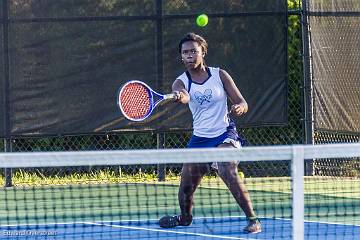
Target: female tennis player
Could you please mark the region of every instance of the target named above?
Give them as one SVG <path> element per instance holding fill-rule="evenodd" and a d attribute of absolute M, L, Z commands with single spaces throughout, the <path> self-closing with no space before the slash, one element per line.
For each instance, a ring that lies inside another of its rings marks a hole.
<path fill-rule="evenodd" d="M 179 51 L 181 55 L 181 59 L 186 69 L 186 71 L 173 82 L 172 89 L 177 96 L 177 101 L 184 104 L 188 104 L 193 116 L 193 134 L 188 144 L 189 148 L 217 147 L 226 148 L 241 148 L 241 140 L 236 130 L 234 122 L 229 118 L 229 114 L 240 116 L 244 114 L 248 111 L 248 105 L 230 75 L 224 70 L 212 67 L 207 67 L 205 63 L 204 58 L 207 53 L 208 47 L 206 40 L 202 37 L 193 33 L 189 33 L 179 42 Z M 236 162 L 224 163 L 220 163 L 200 164 L 184 164 L 182 168 L 181 179 L 178 196 L 181 214 L 177 216 L 165 216 L 160 219 L 159 223 L 161 227 L 168 228 L 179 226 L 189 226 L 192 222 L 193 195 L 203 176 L 213 168 L 225 183 L 244 212 L 249 222 L 243 231 L 250 233 L 256 233 L 261 232 L 261 224 L 254 212 L 248 191 L 238 174 Z M 229 112 L 226 99 L 229 98 L 232 104 Z"/>

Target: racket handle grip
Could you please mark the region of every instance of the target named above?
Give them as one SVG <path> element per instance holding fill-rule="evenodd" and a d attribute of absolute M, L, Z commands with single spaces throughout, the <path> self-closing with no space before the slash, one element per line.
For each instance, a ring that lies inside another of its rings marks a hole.
<path fill-rule="evenodd" d="M 176 94 L 174 93 L 170 93 L 172 94 L 167 94 L 163 96 L 165 100 L 166 99 L 175 99 L 176 98 Z"/>

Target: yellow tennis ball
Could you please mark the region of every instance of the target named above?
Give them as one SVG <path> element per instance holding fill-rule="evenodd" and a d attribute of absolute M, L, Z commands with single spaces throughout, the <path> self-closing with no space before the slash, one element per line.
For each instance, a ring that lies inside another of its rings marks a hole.
<path fill-rule="evenodd" d="M 243 172 L 239 172 L 239 175 L 242 180 L 246 177 L 245 176 Z"/>
<path fill-rule="evenodd" d="M 208 23 L 208 16 L 206 14 L 203 14 L 199 15 L 196 19 L 196 24 L 201 27 L 203 27 L 207 25 Z"/>

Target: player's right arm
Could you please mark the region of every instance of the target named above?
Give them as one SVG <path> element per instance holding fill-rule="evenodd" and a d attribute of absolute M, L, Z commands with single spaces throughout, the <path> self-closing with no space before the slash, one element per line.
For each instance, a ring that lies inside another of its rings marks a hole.
<path fill-rule="evenodd" d="M 190 95 L 189 94 L 185 88 L 185 87 L 182 81 L 178 79 L 177 79 L 173 82 L 172 86 L 172 90 L 174 94 L 175 92 L 177 99 L 176 97 L 176 101 L 181 103 L 185 104 L 189 103 L 190 99 Z"/>

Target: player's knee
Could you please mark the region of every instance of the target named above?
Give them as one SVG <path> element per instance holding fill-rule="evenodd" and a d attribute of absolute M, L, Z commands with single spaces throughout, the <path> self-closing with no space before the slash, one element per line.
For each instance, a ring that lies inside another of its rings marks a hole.
<path fill-rule="evenodd" d="M 218 165 L 218 173 L 221 178 L 233 178 L 237 176 L 237 168 L 234 164 L 230 163 L 223 163 Z"/>

